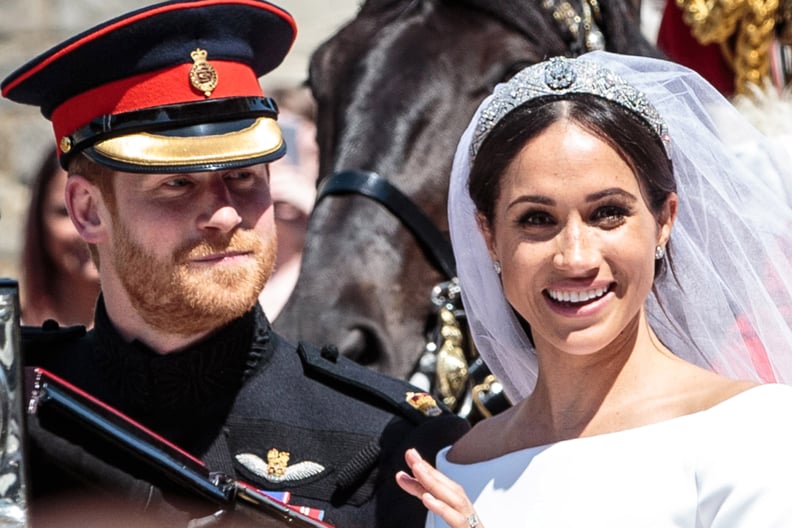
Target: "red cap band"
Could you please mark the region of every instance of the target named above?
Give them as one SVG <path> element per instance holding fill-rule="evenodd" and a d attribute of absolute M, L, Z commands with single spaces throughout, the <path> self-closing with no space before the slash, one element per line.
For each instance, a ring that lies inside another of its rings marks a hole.
<path fill-rule="evenodd" d="M 105 115 L 110 115 L 167 105 L 231 97 L 262 96 L 263 93 L 253 69 L 243 63 L 215 60 L 210 62 L 217 73 L 218 84 L 209 97 L 192 86 L 190 80 L 190 72 L 193 65 L 188 63 L 149 73 L 141 74 L 103 85 L 89 90 L 67 100 L 54 110 L 51 118 L 55 134 L 56 142 L 98 117 Z"/>

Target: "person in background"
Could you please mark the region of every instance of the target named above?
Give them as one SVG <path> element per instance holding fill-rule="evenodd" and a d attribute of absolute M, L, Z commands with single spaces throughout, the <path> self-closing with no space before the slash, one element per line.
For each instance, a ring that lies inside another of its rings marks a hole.
<path fill-rule="evenodd" d="M 51 148 L 44 155 L 31 186 L 31 197 L 26 220 L 21 260 L 21 319 L 24 324 L 38 326 L 50 318 L 63 325 L 77 325 L 92 326 L 94 309 L 99 292 L 99 276 L 86 244 L 70 220 L 64 199 L 64 192 L 67 175 L 66 171 L 60 167 L 55 149 Z"/>
<path fill-rule="evenodd" d="M 697 71 L 725 96 L 730 97 L 739 94 L 751 96 L 752 92 L 770 90 L 780 92 L 792 82 L 792 2 L 785 0 L 765 4 L 744 0 L 714 0 L 705 4 L 689 0 L 676 0 L 666 2 L 659 29 L 657 43 L 658 47 L 669 59 Z"/>
<path fill-rule="evenodd" d="M 466 313 L 477 348 L 515 406 L 483 422 L 438 455 L 436 470 L 412 449 L 405 454 L 413 474 L 397 473 L 396 481 L 431 510 L 426 527 L 495 528 L 592 526 L 614 528 L 653 526 L 712 528 L 789 526 L 792 513 L 789 491 L 792 487 L 792 354 L 792 278 L 787 271 L 792 253 L 792 208 L 766 179 L 792 178 L 790 153 L 765 140 L 723 96 L 694 71 L 668 61 L 595 52 L 573 59 L 557 57 L 522 70 L 484 100 L 458 145 L 449 190 L 449 223 Z M 767 162 L 761 170 L 733 152 L 730 141 L 739 136 L 760 148 Z M 744 319 L 754 330 L 747 341 L 740 323 Z M 758 357 L 755 340 L 766 355 Z"/>
<path fill-rule="evenodd" d="M 244 482 L 240 489 L 260 490 L 320 521 L 345 528 L 405 527 L 421 523 L 426 511 L 420 502 L 400 492 L 390 476 L 404 464 L 402 453 L 410 445 L 430 457 L 469 428 L 467 423 L 406 382 L 382 375 L 340 356 L 336 347 L 292 343 L 275 333 L 257 300 L 274 267 L 276 236 L 268 165 L 286 153 L 275 102 L 264 96 L 258 79 L 280 65 L 295 39 L 296 24 L 288 12 L 263 0 L 177 0 L 151 5 L 96 26 L 48 50 L 12 73 L 1 85 L 5 98 L 38 106 L 53 125 L 60 164 L 68 170 L 65 197 L 70 219 L 89 246 L 99 271 L 101 286 L 92 330 L 46 326 L 21 333 L 25 366 L 42 368 L 155 433 L 159 441 L 174 445 L 214 474 L 217 485 Z M 232 526 L 251 522 L 234 508 L 196 499 L 197 494 L 121 449 L 109 447 L 106 435 L 93 435 L 83 424 L 47 418 L 46 412 L 28 419 L 33 525 L 87 526 L 98 510 L 100 526 L 205 526 L 228 520 Z"/>
<path fill-rule="evenodd" d="M 318 147 L 316 143 L 315 103 L 308 87 L 299 87 L 271 90 L 271 96 L 278 102 L 279 114 L 279 124 L 288 147 L 285 156 L 270 165 L 270 182 L 277 236 L 277 251 L 274 271 L 258 299 L 271 321 L 275 320 L 288 299 L 298 279 L 307 224 L 315 202 L 318 171 Z"/>

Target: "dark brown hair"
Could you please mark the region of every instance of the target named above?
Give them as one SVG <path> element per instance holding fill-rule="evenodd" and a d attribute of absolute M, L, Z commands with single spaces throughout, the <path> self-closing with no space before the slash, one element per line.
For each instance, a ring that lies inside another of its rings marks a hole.
<path fill-rule="evenodd" d="M 659 138 L 639 117 L 617 104 L 589 94 L 569 94 L 565 98 L 549 97 L 534 99 L 508 114 L 496 125 L 482 144 L 471 169 L 469 191 L 476 208 L 491 222 L 493 218 L 495 203 L 500 190 L 500 179 L 506 168 L 528 142 L 558 121 L 566 119 L 583 127 L 613 147 L 634 171 L 651 210 L 657 213 L 664 203 L 669 194 L 677 190 L 671 163 Z"/>
<path fill-rule="evenodd" d="M 46 152 L 41 161 L 31 187 L 31 194 L 25 226 L 22 254 L 21 292 L 23 296 L 23 304 L 27 313 L 38 314 L 51 312 L 54 302 L 52 295 L 54 281 L 58 280 L 57 265 L 46 251 L 45 246 L 46 235 L 44 221 L 44 210 L 49 184 L 60 169 L 54 147 Z"/>
<path fill-rule="evenodd" d="M 670 194 L 676 192 L 676 183 L 671 162 L 659 137 L 641 118 L 617 104 L 599 97 L 588 94 L 568 94 L 561 97 L 546 97 L 532 100 L 512 111 L 501 119 L 484 140 L 472 165 L 469 182 L 469 193 L 477 211 L 483 215 L 489 225 L 493 225 L 495 207 L 500 191 L 501 179 L 511 161 L 515 159 L 525 145 L 556 122 L 567 119 L 595 135 L 615 149 L 635 173 L 640 188 L 651 211 L 657 216 Z M 667 259 L 673 277 L 673 266 L 670 240 L 667 249 L 667 258 L 655 261 L 655 278 L 661 274 Z M 515 315 L 533 344 L 531 327 L 516 310 Z"/>
<path fill-rule="evenodd" d="M 653 213 L 658 214 L 670 194 L 677 191 L 671 162 L 659 137 L 643 120 L 632 112 L 615 103 L 590 94 L 568 94 L 562 97 L 545 97 L 532 100 L 509 113 L 498 122 L 483 142 L 472 165 L 469 184 L 469 193 L 477 209 L 492 226 L 496 201 L 500 191 L 501 178 L 510 163 L 530 140 L 536 137 L 556 122 L 567 119 L 592 133 L 615 149 L 635 173 L 645 199 Z M 656 275 L 660 273 L 663 260 L 657 262 Z M 670 243 L 668 256 L 670 260 Z"/>

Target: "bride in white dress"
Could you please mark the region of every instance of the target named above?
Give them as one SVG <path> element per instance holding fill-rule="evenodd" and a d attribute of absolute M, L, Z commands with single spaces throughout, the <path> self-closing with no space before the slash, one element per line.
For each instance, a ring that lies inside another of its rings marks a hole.
<path fill-rule="evenodd" d="M 438 455 L 436 470 L 412 449 L 405 455 L 412 474 L 398 473 L 397 482 L 428 507 L 427 527 L 665 527 L 792 527 L 792 352 L 792 211 L 788 197 L 792 178 L 791 153 L 777 149 L 754 130 L 726 100 L 694 72 L 665 61 L 595 52 L 576 59 L 553 59 L 527 68 L 496 89 L 481 105 L 457 148 L 449 197 L 449 218 L 465 308 L 476 346 L 514 404 L 508 411 L 477 424 L 466 436 Z M 749 165 L 728 146 L 735 140 L 755 142 L 763 162 Z"/>

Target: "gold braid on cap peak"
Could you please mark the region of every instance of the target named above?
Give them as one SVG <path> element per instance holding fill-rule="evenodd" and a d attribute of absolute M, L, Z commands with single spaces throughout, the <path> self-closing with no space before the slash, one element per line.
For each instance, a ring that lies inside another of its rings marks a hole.
<path fill-rule="evenodd" d="M 556 57 L 544 62 L 523 69 L 507 82 L 499 85 L 495 89 L 492 97 L 481 112 L 470 146 L 470 157 L 474 160 L 483 141 L 502 118 L 519 106 L 531 100 L 549 96 L 569 94 L 590 94 L 616 103 L 637 115 L 650 127 L 661 140 L 668 154 L 669 140 L 667 127 L 664 120 L 645 95 L 613 72 L 594 63 L 583 60 Z"/>

